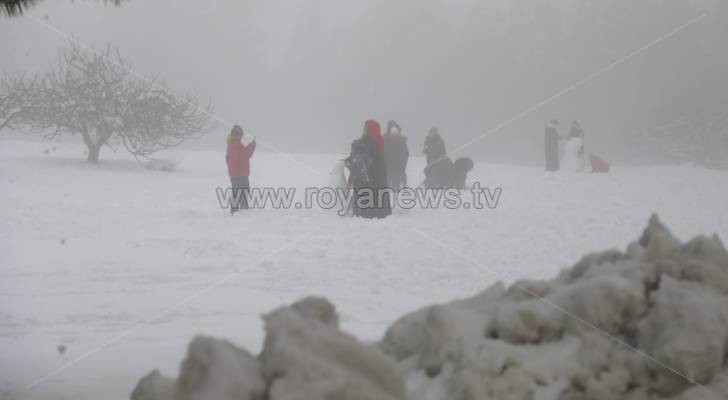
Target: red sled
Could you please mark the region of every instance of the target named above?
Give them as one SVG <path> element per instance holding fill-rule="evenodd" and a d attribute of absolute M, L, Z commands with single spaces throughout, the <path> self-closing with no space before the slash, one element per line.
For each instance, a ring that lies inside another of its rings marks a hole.
<path fill-rule="evenodd" d="M 600 157 L 594 154 L 590 155 L 590 160 L 592 168 L 592 173 L 608 173 L 610 170 L 610 165 Z"/>

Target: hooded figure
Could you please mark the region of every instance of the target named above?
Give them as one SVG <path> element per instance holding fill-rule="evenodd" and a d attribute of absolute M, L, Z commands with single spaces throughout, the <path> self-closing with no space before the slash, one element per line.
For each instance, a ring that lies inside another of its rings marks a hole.
<path fill-rule="evenodd" d="M 350 170 L 349 184 L 354 189 L 353 203 L 354 215 L 366 218 L 383 218 L 391 214 L 391 205 L 389 195 L 387 191 L 387 173 L 383 153 L 384 145 L 379 123 L 373 120 L 368 120 L 365 124 L 362 137 L 352 143 L 351 154 L 346 163 Z"/>
<path fill-rule="evenodd" d="M 545 127 L 545 164 L 546 170 L 551 172 L 559 170 L 559 145 L 558 120 L 553 120 Z"/>
<path fill-rule="evenodd" d="M 387 125 L 387 133 L 383 135 L 384 149 L 384 156 L 387 173 L 388 186 L 394 190 L 398 190 L 407 185 L 406 167 L 408 161 L 409 153 L 407 145 L 407 138 L 401 134 L 401 127 L 394 121 L 390 120 Z"/>
<path fill-rule="evenodd" d="M 440 135 L 437 127 L 432 127 L 426 137 L 423 149 L 423 152 L 426 156 L 426 166 L 424 170 L 425 177 L 424 186 L 430 188 L 452 187 L 453 166 L 453 162 L 447 155 L 444 141 Z"/>
<path fill-rule="evenodd" d="M 380 125 L 377 121 L 373 120 L 366 120 L 364 128 L 363 137 L 368 137 L 375 141 L 376 150 L 381 154 L 383 154 L 384 148 L 384 144 Z"/>
<path fill-rule="evenodd" d="M 442 158 L 446 157 L 447 154 L 444 142 L 442 138 L 439 134 L 439 129 L 433 126 L 426 137 L 424 145 L 423 152 L 426 156 L 426 161 L 428 166 L 433 163 L 440 160 Z"/>
<path fill-rule="evenodd" d="M 250 187 L 249 181 L 250 169 L 250 159 L 255 151 L 256 145 L 255 139 L 247 146 L 241 142 L 244 135 L 243 129 L 236 124 L 232 129 L 227 141 L 226 161 L 233 191 L 235 192 L 234 198 L 239 199 L 239 203 L 230 205 L 231 216 L 240 209 L 248 209 L 248 194 Z"/>

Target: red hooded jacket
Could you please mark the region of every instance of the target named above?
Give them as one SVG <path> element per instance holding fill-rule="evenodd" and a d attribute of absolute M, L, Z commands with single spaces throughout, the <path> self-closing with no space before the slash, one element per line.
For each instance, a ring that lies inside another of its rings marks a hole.
<path fill-rule="evenodd" d="M 229 177 L 246 177 L 250 175 L 250 161 L 255 149 L 255 143 L 252 143 L 246 146 L 241 143 L 240 139 L 231 135 L 227 142 L 227 148 L 226 161 L 228 168 Z"/>
<path fill-rule="evenodd" d="M 374 139 L 377 146 L 378 152 L 383 153 L 384 148 L 384 144 L 381 132 L 381 128 L 379 123 L 374 120 L 367 120 L 365 123 L 364 132 L 363 136 L 368 136 Z"/>

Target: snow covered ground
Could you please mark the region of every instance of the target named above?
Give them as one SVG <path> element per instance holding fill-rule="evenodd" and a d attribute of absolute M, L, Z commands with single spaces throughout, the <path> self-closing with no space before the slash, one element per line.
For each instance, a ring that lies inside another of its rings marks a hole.
<path fill-rule="evenodd" d="M 512 278 L 548 278 L 578 260 L 583 253 L 624 246 L 641 232 L 650 214 L 656 211 L 680 239 L 713 232 L 728 238 L 728 171 L 715 171 L 689 166 L 670 167 L 616 168 L 608 175 L 563 173 L 552 174 L 533 168 L 478 163 L 468 181 L 504 189 L 499 206 L 493 210 L 396 210 L 392 217 L 379 221 L 342 218 L 327 210 L 255 210 L 232 218 L 218 206 L 215 188 L 227 186 L 223 152 L 179 151 L 173 156 L 182 160 L 174 173 L 146 171 L 126 156 L 103 153 L 101 166 L 85 164 L 82 145 L 0 140 L 0 399 L 126 399 L 140 377 L 158 366 L 167 376 L 175 376 L 189 340 L 198 333 L 227 338 L 255 352 L 260 348 L 262 336 L 260 314 L 310 294 L 323 295 L 335 303 L 342 318 L 342 328 L 366 340 L 377 340 L 397 316 L 422 306 L 474 294 L 499 279 L 423 238 L 414 228 L 450 246 L 465 256 Z M 260 152 L 253 158 L 253 186 L 323 186 L 338 156 L 297 154 L 293 157 L 323 172 L 317 175 L 277 154 Z M 410 161 L 410 181 L 420 181 L 424 160 L 416 158 Z M 201 290 L 242 269 L 237 276 L 180 305 Z M 81 360 L 30 388 L 26 386 L 86 354 Z M 149 323 L 145 322 L 174 306 L 178 307 Z"/>

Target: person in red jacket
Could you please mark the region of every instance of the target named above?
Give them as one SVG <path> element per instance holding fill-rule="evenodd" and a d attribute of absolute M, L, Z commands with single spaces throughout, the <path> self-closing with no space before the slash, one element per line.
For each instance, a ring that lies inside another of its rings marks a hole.
<path fill-rule="evenodd" d="M 374 142 L 376 146 L 377 151 L 383 154 L 384 150 L 384 143 L 380 125 L 377 121 L 373 120 L 366 120 L 363 133 L 363 137 L 367 137 L 371 138 Z"/>
<path fill-rule="evenodd" d="M 249 179 L 250 171 L 250 159 L 255 151 L 256 145 L 255 138 L 248 146 L 244 145 L 241 141 L 244 135 L 243 129 L 236 124 L 232 129 L 231 133 L 227 141 L 227 148 L 226 161 L 231 182 L 232 188 L 235 192 L 235 197 L 240 199 L 240 204 L 231 204 L 231 216 L 241 209 L 248 209 L 248 193 L 250 189 Z M 242 190 L 242 194 L 237 192 Z"/>

